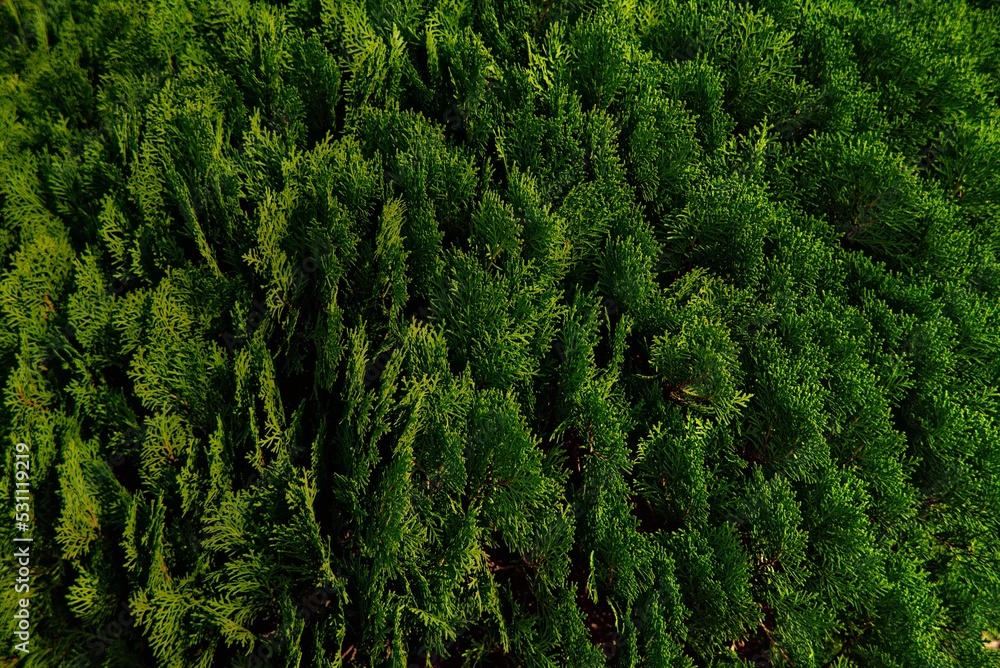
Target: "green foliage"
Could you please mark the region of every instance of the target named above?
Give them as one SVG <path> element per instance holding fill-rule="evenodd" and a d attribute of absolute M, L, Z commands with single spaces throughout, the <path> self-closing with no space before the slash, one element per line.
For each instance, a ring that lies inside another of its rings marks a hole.
<path fill-rule="evenodd" d="M 15 663 L 31 666 L 508 666 L 989 668 L 1000 661 L 983 643 L 1000 632 L 1000 10 L 982 0 L 476 0 L 7 0 L 0 3 L 0 358 L 3 507 L 13 515 L 16 443 L 31 445 L 31 651 Z M 9 640 L 20 595 L 5 586 L 0 608 Z M 0 526 L 6 546 L 21 531 Z"/>

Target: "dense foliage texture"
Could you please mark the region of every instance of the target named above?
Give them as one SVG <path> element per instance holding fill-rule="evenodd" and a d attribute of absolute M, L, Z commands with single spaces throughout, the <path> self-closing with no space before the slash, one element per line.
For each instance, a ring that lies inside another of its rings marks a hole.
<path fill-rule="evenodd" d="M 1000 13 L 973 0 L 689 0 L 274 0 L 3 0 L 0 4 L 0 414 L 6 518 L 12 513 L 14 443 L 31 445 L 34 522 L 31 654 L 13 651 L 15 594 L 6 581 L 0 598 L 5 647 L 18 666 L 678 666 L 793 666 L 797 668 L 997 668 L 1000 655 L 984 646 L 1000 621 Z M 0 523 L 6 573 L 14 567 L 10 520 Z"/>

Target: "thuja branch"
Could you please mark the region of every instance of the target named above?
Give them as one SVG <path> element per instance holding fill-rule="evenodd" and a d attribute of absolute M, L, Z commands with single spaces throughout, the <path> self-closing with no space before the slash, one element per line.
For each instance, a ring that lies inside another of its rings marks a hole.
<path fill-rule="evenodd" d="M 824 664 L 822 668 L 829 668 L 842 656 L 851 649 L 852 646 L 856 643 L 872 624 L 874 620 L 874 617 L 869 617 L 859 630 L 841 646 L 840 650 L 837 653 L 831 660 Z"/>

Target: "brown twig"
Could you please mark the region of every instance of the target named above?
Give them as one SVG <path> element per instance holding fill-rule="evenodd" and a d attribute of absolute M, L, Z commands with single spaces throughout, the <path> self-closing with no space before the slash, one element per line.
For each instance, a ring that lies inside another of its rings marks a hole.
<path fill-rule="evenodd" d="M 846 641 L 836 655 L 828 662 L 824 664 L 822 668 L 829 668 L 843 655 L 847 652 L 850 648 L 861 636 L 873 622 L 873 618 L 869 617 L 868 619 L 854 636 Z"/>
<path fill-rule="evenodd" d="M 539 27 L 541 23 L 544 19 L 550 7 L 552 0 L 547 0 L 545 5 L 533 29 L 532 35 L 535 36 Z"/>

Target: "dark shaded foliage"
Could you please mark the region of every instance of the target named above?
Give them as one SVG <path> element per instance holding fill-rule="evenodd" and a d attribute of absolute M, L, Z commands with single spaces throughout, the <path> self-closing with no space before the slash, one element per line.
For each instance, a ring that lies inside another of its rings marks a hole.
<path fill-rule="evenodd" d="M 749 0 L 590 2 L 574 0 L 154 0 L 0 1 L 0 428 L 5 489 L 12 490 L 13 444 L 31 444 L 34 501 L 33 648 L 16 666 L 741 666 L 959 668 L 1000 667 L 1000 655 L 982 646 L 1000 622 L 1000 17 L 992 3 L 960 0 Z M 7 587 L 1 611 L 12 639 L 15 594 Z"/>

